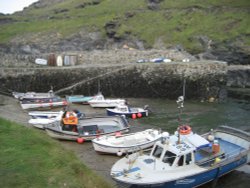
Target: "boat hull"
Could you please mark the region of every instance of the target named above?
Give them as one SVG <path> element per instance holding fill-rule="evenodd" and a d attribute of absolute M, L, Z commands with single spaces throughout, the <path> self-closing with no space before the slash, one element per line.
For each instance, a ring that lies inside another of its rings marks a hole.
<path fill-rule="evenodd" d="M 57 139 L 62 140 L 77 141 L 78 138 L 82 138 L 86 141 L 90 141 L 100 136 L 105 135 L 115 135 L 117 131 L 104 134 L 100 134 L 86 135 L 81 135 L 77 133 L 68 131 L 58 131 L 51 129 L 50 130 L 47 126 L 46 130 L 47 134 L 53 138 Z M 124 133 L 125 133 L 129 132 L 129 128 L 124 128 L 126 129 L 119 130 L 119 132 Z"/>
<path fill-rule="evenodd" d="M 112 108 L 118 106 L 116 105 L 124 104 L 124 101 L 117 101 L 111 102 L 107 102 L 103 101 L 105 102 L 93 101 L 91 100 L 88 102 L 91 107 L 98 108 Z"/>
<path fill-rule="evenodd" d="M 88 104 L 88 100 L 89 101 L 94 98 L 90 96 L 85 96 L 81 95 L 83 96 L 68 96 L 66 97 L 67 101 L 73 103 L 77 103 Z"/>
<path fill-rule="evenodd" d="M 155 141 L 159 140 L 158 138 L 157 140 L 142 144 L 140 144 L 128 147 L 116 147 L 108 146 L 96 143 L 97 142 L 92 142 L 94 147 L 95 151 L 102 153 L 108 153 L 120 155 L 129 153 L 134 152 L 141 150 L 143 150 L 152 147 L 154 145 Z"/>
<path fill-rule="evenodd" d="M 22 109 L 26 110 L 27 109 L 44 108 L 49 108 L 63 106 L 67 105 L 67 102 L 65 101 L 61 101 L 63 102 L 59 102 L 43 103 L 29 103 L 25 104 L 27 103 L 23 104 L 21 102 L 21 105 Z"/>
<path fill-rule="evenodd" d="M 107 153 L 116 154 L 120 157 L 123 153 L 124 154 L 130 153 L 142 150 L 153 146 L 155 142 L 162 138 L 162 132 L 158 130 L 148 129 L 147 130 L 139 132 L 129 134 L 112 136 L 106 136 L 102 137 L 92 140 L 93 148 L 94 146 L 95 151 L 103 153 Z"/>
<path fill-rule="evenodd" d="M 129 118 L 132 118 L 133 114 L 135 114 L 137 118 L 138 117 L 147 117 L 148 115 L 148 111 L 144 110 L 146 111 L 136 112 L 115 112 L 110 109 L 106 109 L 107 111 L 107 115 L 110 116 L 120 115 L 124 115 Z M 140 115 L 137 114 L 142 114 Z"/>

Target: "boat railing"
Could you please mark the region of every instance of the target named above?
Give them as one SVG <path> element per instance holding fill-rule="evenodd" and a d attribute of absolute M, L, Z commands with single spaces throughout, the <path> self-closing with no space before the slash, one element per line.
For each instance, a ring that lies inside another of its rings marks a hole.
<path fill-rule="evenodd" d="M 237 136 L 245 140 L 250 141 L 250 133 L 247 132 L 236 128 L 231 127 L 224 125 L 220 126 L 216 129 L 216 131 L 221 132 L 222 132 L 233 135 Z"/>

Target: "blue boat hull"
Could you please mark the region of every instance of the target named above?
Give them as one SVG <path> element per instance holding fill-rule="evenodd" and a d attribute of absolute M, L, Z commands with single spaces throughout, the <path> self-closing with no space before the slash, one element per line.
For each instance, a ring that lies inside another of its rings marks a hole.
<path fill-rule="evenodd" d="M 197 187 L 211 181 L 215 180 L 220 177 L 230 172 L 243 165 L 247 163 L 247 156 L 244 156 L 244 157 L 226 164 L 222 166 L 215 168 L 212 169 L 202 173 L 191 176 L 189 176 L 183 179 L 179 179 L 174 181 L 158 183 L 156 184 L 139 185 L 131 184 L 127 184 L 122 182 L 118 182 L 119 186 L 134 188 L 143 187 L 165 188 L 186 188 Z"/>

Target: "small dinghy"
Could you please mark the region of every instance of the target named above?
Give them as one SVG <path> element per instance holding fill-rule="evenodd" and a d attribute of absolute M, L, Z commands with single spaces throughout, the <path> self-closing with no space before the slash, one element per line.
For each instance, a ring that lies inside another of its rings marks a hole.
<path fill-rule="evenodd" d="M 148 129 L 143 131 L 129 134 L 125 134 L 123 135 L 119 134 L 112 136 L 103 136 L 92 140 L 93 148 L 94 146 L 95 151 L 103 153 L 107 153 L 116 154 L 119 156 L 129 153 L 134 152 L 151 147 L 153 146 L 155 142 L 159 140 L 162 136 L 163 135 L 161 131 L 159 130 L 152 129 Z"/>
<path fill-rule="evenodd" d="M 98 94 L 89 101 L 88 102 L 91 107 L 104 108 L 108 108 L 117 107 L 115 106 L 119 105 L 125 104 L 125 99 L 105 99 L 103 95 L 100 93 Z"/>
<path fill-rule="evenodd" d="M 118 105 L 117 107 L 113 108 L 108 108 L 106 109 L 107 113 L 107 115 L 111 116 L 116 115 L 126 115 L 124 116 L 129 117 L 135 119 L 137 117 L 139 118 L 148 116 L 148 113 L 147 106 L 143 107 L 145 108 L 130 107 L 126 105 Z"/>
<path fill-rule="evenodd" d="M 45 127 L 46 132 L 52 137 L 56 139 L 69 140 L 81 142 L 84 141 L 89 141 L 97 137 L 105 135 L 114 135 L 117 133 L 115 132 L 127 133 L 129 130 L 129 125 L 125 117 L 123 116 L 115 116 L 93 117 L 86 117 L 82 119 L 78 119 L 77 117 L 73 116 L 66 118 L 62 118 L 62 121 L 57 121 Z"/>

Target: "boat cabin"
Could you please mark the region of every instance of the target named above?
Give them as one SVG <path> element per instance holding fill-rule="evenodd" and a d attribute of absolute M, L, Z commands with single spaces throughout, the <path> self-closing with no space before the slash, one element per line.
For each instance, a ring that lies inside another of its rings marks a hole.
<path fill-rule="evenodd" d="M 191 133 L 188 135 L 181 135 L 180 141 L 180 143 L 177 135 L 173 135 L 158 142 L 155 145 L 151 151 L 150 156 L 158 161 L 164 165 L 164 167 L 166 163 L 169 168 L 175 168 L 183 166 L 185 166 L 196 163 L 199 160 L 201 160 L 200 154 L 200 150 L 210 150 L 211 146 L 211 144 L 204 138 L 196 134 Z M 214 156 L 212 152 L 210 156 Z"/>
<path fill-rule="evenodd" d="M 128 106 L 126 105 L 118 105 L 115 109 L 120 112 L 129 112 L 130 110 Z"/>
<path fill-rule="evenodd" d="M 105 99 L 103 95 L 102 94 L 98 94 L 91 99 L 91 100 L 102 101 L 106 100 Z"/>
<path fill-rule="evenodd" d="M 166 164 L 170 167 L 176 167 L 188 165 L 194 163 L 195 160 L 194 155 L 195 148 L 191 145 L 187 143 L 181 142 L 180 144 L 174 143 L 174 144 L 167 141 L 161 141 L 163 142 L 158 142 L 154 147 L 150 155 L 155 158 L 160 160 L 162 163 Z"/>

